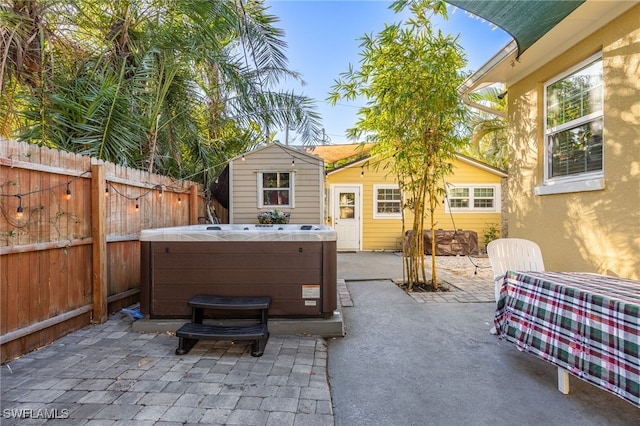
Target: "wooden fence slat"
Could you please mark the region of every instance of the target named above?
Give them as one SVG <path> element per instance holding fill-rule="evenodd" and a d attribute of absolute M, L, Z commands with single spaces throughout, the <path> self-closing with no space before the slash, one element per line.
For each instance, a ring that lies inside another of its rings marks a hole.
<path fill-rule="evenodd" d="M 91 206 L 92 215 L 91 223 L 93 244 L 92 257 L 92 281 L 93 303 L 93 321 L 100 323 L 107 321 L 107 298 L 108 294 L 107 285 L 108 280 L 107 275 L 107 260 L 106 227 L 105 221 L 106 215 L 106 203 L 104 199 L 105 185 L 105 170 L 103 166 L 99 165 L 92 165 Z"/>
<path fill-rule="evenodd" d="M 118 309 L 136 301 L 139 293 L 140 257 L 139 233 L 142 229 L 195 223 L 204 212 L 198 185 L 192 182 L 175 182 L 169 178 L 58 150 L 0 138 L 0 297 L 0 340 L 2 344 L 2 362 L 50 342 L 65 333 L 87 324 L 90 318 L 87 312 L 92 312 L 94 321 L 105 319 L 109 309 Z M 16 215 L 20 199 L 14 194 L 22 194 L 23 217 L 19 220 Z M 106 180 L 110 181 L 113 189 L 105 196 Z M 162 198 L 158 197 L 157 185 L 164 185 Z M 65 197 L 68 183 L 72 194 L 68 201 Z M 117 263 L 109 264 L 110 255 Z M 139 211 L 134 209 L 138 197 Z"/>
<path fill-rule="evenodd" d="M 0 297 L 6 301 L 6 317 L 2 325 L 7 331 L 12 329 L 19 328 L 20 326 L 18 318 L 18 283 L 20 279 L 19 276 L 20 258 L 16 259 L 12 259 L 17 267 L 9 268 L 7 262 L 7 267 L 3 271 L 3 277 L 6 277 L 6 286 L 7 292 Z"/>
<path fill-rule="evenodd" d="M 198 224 L 198 189 L 195 185 L 190 188 L 189 205 L 190 206 L 189 211 L 189 224 Z"/>
<path fill-rule="evenodd" d="M 29 297 L 30 289 L 28 284 L 30 279 L 30 253 L 19 254 L 18 261 L 18 268 L 16 268 L 17 274 L 12 278 L 18 283 L 22 282 L 26 284 L 17 287 L 15 304 L 14 307 L 17 311 L 17 327 L 23 327 L 29 325 L 30 321 L 29 314 Z"/>
<path fill-rule="evenodd" d="M 51 273 L 50 269 L 50 252 L 46 250 L 39 253 L 35 253 L 38 259 L 38 264 L 39 274 L 38 276 L 40 288 L 37 290 L 41 293 L 40 298 L 39 316 L 38 321 L 46 320 L 49 316 L 49 308 L 51 304 L 52 295 L 55 290 L 51 285 L 49 278 Z"/>

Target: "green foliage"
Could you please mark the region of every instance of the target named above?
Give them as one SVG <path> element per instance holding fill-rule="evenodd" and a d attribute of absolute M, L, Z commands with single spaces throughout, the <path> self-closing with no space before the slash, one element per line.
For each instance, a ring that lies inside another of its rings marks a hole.
<path fill-rule="evenodd" d="M 264 212 L 258 213 L 258 219 L 260 224 L 285 224 L 289 223 L 290 217 L 290 213 L 286 212 L 286 213 L 276 209 L 277 210 L 272 210 Z"/>
<path fill-rule="evenodd" d="M 390 172 L 395 175 L 406 200 L 405 208 L 410 205 L 415 218 L 411 228 L 413 241 L 407 245 L 405 255 L 408 260 L 406 267 L 409 289 L 416 282 L 425 281 L 423 234 L 425 217 L 431 217 L 431 231 L 436 230 L 433 215 L 439 199 L 444 193 L 444 177 L 452 172 L 452 158 L 465 142 L 457 135 L 456 128 L 464 113 L 457 89 L 465 77 L 461 71 L 466 64 L 456 37 L 434 30 L 430 20 L 431 14 L 447 15 L 444 1 L 397 1 L 393 6 L 397 11 L 409 6 L 413 16 L 405 23 L 387 26 L 376 36 L 366 35 L 362 38 L 361 67 L 355 70 L 351 65 L 336 82 L 328 99 L 335 104 L 342 98 L 351 99 L 361 95 L 368 99 L 367 105 L 359 111 L 359 118 L 355 128 L 348 130 L 352 137 L 359 138 L 365 135 L 368 140 L 378 142 L 372 150 L 372 155 L 382 159 L 392 159 L 393 166 Z M 434 256 L 432 262 L 432 284 L 438 287 Z"/>
<path fill-rule="evenodd" d="M 86 0 L 63 2 L 56 0 L 12 1 L 0 2 L 0 63 L 4 64 L 0 77 L 0 136 L 15 137 L 25 141 L 91 155 L 120 164 L 169 175 L 204 181 L 208 178 L 202 170 L 216 174 L 215 166 L 223 167 L 226 159 L 266 141 L 271 130 L 287 125 L 296 126 L 304 143 L 312 143 L 320 133 L 319 117 L 311 100 L 297 94 L 272 90 L 283 79 L 299 79 L 300 75 L 288 69 L 282 30 L 275 27 L 278 18 L 269 14 L 262 0 L 238 2 L 231 0 L 156 0 L 150 1 L 116 0 L 109 2 Z"/>
<path fill-rule="evenodd" d="M 475 108 L 469 108 L 465 123 L 471 139 L 470 144 L 463 150 L 464 154 L 504 170 L 508 170 L 508 152 L 507 119 Z M 507 98 L 499 95 L 506 89 L 491 86 L 474 93 L 469 94 L 469 99 L 475 103 L 480 104 L 497 111 L 507 112 Z"/>
<path fill-rule="evenodd" d="M 499 238 L 500 238 L 500 230 L 497 224 L 488 224 L 488 228 L 484 229 L 483 231 L 484 231 L 483 235 L 485 246 L 490 243 L 490 242 Z"/>

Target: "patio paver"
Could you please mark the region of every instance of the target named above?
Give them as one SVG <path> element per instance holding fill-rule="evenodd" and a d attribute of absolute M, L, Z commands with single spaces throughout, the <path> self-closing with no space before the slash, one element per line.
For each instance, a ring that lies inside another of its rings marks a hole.
<path fill-rule="evenodd" d="M 185 356 L 175 356 L 178 339 L 170 334 L 142 334 L 130 331 L 131 318 L 117 312 L 106 323 L 88 327 L 70 334 L 39 350 L 28 354 L 1 367 L 2 425 L 30 424 L 39 424 L 50 418 L 79 425 L 100 424 L 153 424 L 163 422 L 177 423 L 226 424 L 295 424 L 298 415 L 313 415 L 315 424 L 334 425 L 326 372 L 327 346 L 324 339 L 317 337 L 271 335 L 264 356 L 258 358 L 250 356 L 250 344 L 226 342 L 200 342 Z"/>

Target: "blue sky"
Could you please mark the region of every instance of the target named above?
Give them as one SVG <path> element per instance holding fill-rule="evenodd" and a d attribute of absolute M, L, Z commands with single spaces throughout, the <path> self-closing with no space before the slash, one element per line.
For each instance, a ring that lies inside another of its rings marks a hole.
<path fill-rule="evenodd" d="M 363 106 L 365 101 L 343 102 L 333 107 L 326 101 L 332 86 L 341 73 L 347 70 L 350 62 L 356 69 L 359 65 L 360 38 L 366 34 L 375 34 L 383 29 L 385 24 L 399 23 L 402 17 L 389 8 L 391 1 L 352 0 L 348 1 L 340 0 L 267 0 L 268 12 L 281 20 L 275 26 L 283 29 L 288 46 L 286 50 L 290 69 L 301 73 L 306 84 L 302 86 L 296 82 L 288 82 L 283 87 L 316 100 L 316 110 L 321 114 L 326 136 L 331 144 L 354 143 L 345 137 L 345 131 L 356 124 L 358 107 Z M 465 50 L 470 71 L 476 70 L 512 39 L 508 34 L 484 20 L 469 16 L 464 11 L 449 7 L 449 21 L 434 21 L 444 32 L 459 36 L 459 42 Z M 281 131 L 275 138 L 285 144 L 285 134 Z M 291 132 L 289 138 L 289 144 L 300 144 Z"/>

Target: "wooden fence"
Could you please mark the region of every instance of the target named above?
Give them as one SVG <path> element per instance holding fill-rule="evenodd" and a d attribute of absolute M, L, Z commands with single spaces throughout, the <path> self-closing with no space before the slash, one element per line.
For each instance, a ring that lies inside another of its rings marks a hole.
<path fill-rule="evenodd" d="M 0 343 L 2 363 L 50 342 L 69 332 L 87 325 L 106 321 L 108 314 L 138 301 L 140 289 L 139 233 L 142 229 L 195 224 L 205 211 L 200 187 L 192 182 L 178 181 L 82 156 L 0 138 Z"/>

